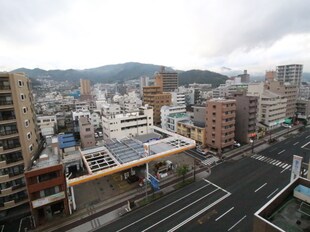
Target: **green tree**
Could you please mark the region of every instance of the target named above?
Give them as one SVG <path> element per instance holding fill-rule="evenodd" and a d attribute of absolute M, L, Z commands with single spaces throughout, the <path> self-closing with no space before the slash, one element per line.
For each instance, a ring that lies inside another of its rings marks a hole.
<path fill-rule="evenodd" d="M 177 168 L 177 173 L 180 177 L 181 175 L 183 179 L 183 184 L 185 181 L 185 175 L 188 173 L 189 169 L 188 165 L 183 164 L 183 165 Z"/>

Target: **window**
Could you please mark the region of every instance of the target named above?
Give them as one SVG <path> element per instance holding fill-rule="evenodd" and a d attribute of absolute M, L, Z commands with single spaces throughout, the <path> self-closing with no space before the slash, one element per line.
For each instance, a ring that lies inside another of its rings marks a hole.
<path fill-rule="evenodd" d="M 88 132 L 92 129 L 89 128 L 86 128 L 85 131 Z"/>
<path fill-rule="evenodd" d="M 22 93 L 20 95 L 21 100 L 24 101 L 26 99 L 26 95 Z"/>
<path fill-rule="evenodd" d="M 30 140 L 31 138 L 31 133 L 29 131 L 27 134 L 27 139 Z"/>
<path fill-rule="evenodd" d="M 33 151 L 33 147 L 32 143 L 29 147 L 29 151 L 32 152 Z"/>
<path fill-rule="evenodd" d="M 23 86 L 23 82 L 20 80 L 18 80 L 18 86 L 21 87 Z"/>
<path fill-rule="evenodd" d="M 27 112 L 27 108 L 25 107 L 22 108 L 24 114 L 28 113 Z"/>
<path fill-rule="evenodd" d="M 30 120 L 25 120 L 24 123 L 25 123 L 25 127 L 28 127 L 30 122 L 28 121 Z"/>

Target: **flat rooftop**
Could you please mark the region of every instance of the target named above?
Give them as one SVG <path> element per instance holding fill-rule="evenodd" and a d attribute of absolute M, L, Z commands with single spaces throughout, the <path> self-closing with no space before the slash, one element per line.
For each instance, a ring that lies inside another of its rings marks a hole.
<path fill-rule="evenodd" d="M 148 135 L 140 136 L 136 138 L 125 138 L 120 140 L 116 139 L 111 139 L 104 142 L 99 146 L 83 150 L 81 150 L 82 157 L 87 170 L 88 170 L 88 175 L 75 178 L 69 180 L 69 186 L 77 185 L 95 179 L 125 170 L 129 169 L 133 167 L 142 165 L 151 161 L 182 152 L 183 151 L 188 150 L 195 147 L 195 141 L 162 129 L 157 127 L 153 127 L 153 131 Z M 149 143 L 143 143 L 146 139 Z"/>

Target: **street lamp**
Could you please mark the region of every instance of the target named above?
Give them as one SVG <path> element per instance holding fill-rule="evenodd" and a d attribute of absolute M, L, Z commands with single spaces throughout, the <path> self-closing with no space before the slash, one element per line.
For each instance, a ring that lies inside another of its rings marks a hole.
<path fill-rule="evenodd" d="M 254 138 L 252 139 L 250 139 L 250 143 L 253 145 L 251 147 L 252 151 L 252 155 L 254 151 Z"/>

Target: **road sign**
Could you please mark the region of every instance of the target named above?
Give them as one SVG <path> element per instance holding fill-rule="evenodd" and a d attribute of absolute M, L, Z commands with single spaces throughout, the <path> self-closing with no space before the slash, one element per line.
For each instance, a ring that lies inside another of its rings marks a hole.
<path fill-rule="evenodd" d="M 149 179 L 150 183 L 154 190 L 155 191 L 161 190 L 160 189 L 159 184 L 159 180 L 154 177 L 155 176 L 149 175 Z"/>

